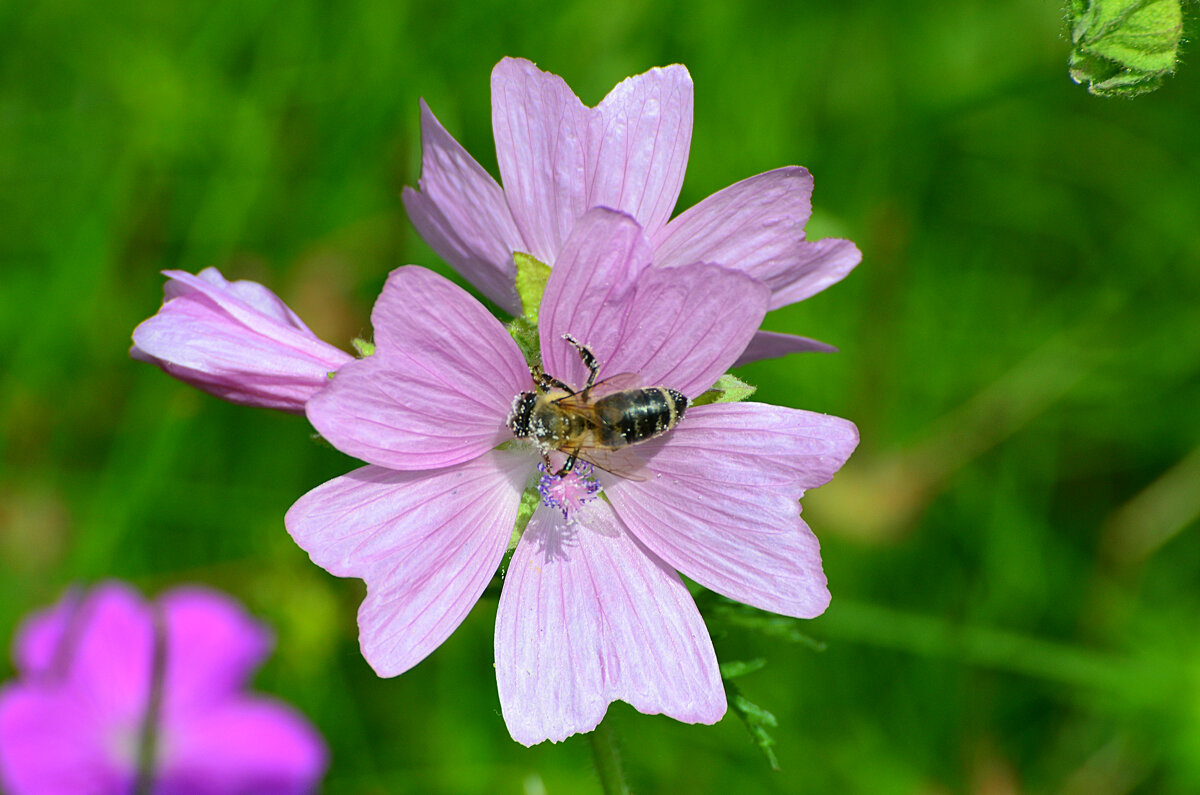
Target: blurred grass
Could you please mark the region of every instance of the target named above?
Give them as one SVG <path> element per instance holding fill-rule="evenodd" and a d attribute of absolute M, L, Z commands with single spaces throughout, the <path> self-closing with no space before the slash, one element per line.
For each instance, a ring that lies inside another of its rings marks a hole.
<path fill-rule="evenodd" d="M 151 591 L 189 580 L 228 589 L 277 628 L 279 649 L 258 684 L 299 705 L 333 746 L 328 792 L 587 791 L 595 787 L 586 739 L 525 750 L 507 738 L 490 665 L 494 603 L 484 602 L 433 657 L 397 680 L 378 680 L 358 655 L 354 619 L 362 584 L 325 576 L 285 536 L 282 513 L 302 492 L 353 466 L 343 455 L 311 443 L 303 420 L 225 405 L 126 358 L 130 330 L 159 304 L 163 269 L 220 266 L 230 278 L 258 278 L 280 293 L 323 338 L 342 345 L 368 329 L 369 307 L 390 268 L 412 261 L 441 268 L 404 219 L 397 193 L 418 176 L 417 99 L 423 95 L 444 123 L 494 174 L 487 73 L 503 54 L 523 55 L 564 76 L 589 104 L 621 78 L 660 63 L 686 62 L 696 82 L 696 129 L 681 209 L 737 179 L 790 162 L 808 166 L 817 178 L 811 236 L 848 235 L 864 250 L 864 264 L 840 286 L 769 317 L 767 327 L 820 337 L 843 351 L 745 367 L 762 400 L 849 416 L 861 426 L 863 445 L 837 480 L 806 498 L 806 515 L 822 539 L 834 605 L 805 628 L 828 645 L 823 653 L 731 631 L 717 642 L 722 660 L 768 658 L 764 671 L 738 680 L 748 697 L 777 714 L 781 773 L 771 773 L 732 716 L 715 727 L 686 726 L 616 705 L 611 714 L 636 791 L 893 793 L 1182 793 L 1200 790 L 1200 669 L 1196 451 L 1200 445 L 1200 234 L 1199 76 L 1186 64 L 1158 93 L 1129 102 L 1094 99 L 1068 80 L 1059 12 L 1053 3 L 968 1 L 944 8 L 917 2 L 684 4 L 482 2 L 467 8 L 429 2 L 87 4 L 76 0 L 0 1 L 0 637 L 72 581 L 122 576 Z"/>

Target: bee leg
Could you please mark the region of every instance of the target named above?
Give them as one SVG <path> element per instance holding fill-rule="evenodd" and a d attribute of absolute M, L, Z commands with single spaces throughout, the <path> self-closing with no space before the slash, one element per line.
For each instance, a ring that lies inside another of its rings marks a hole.
<path fill-rule="evenodd" d="M 555 473 L 555 477 L 560 477 L 571 472 L 576 464 L 579 450 L 576 449 L 570 453 L 563 467 L 559 471 Z"/>
<path fill-rule="evenodd" d="M 569 334 L 563 334 L 562 338 L 568 342 L 576 348 L 584 365 L 589 371 L 589 377 L 583 391 L 585 392 L 593 386 L 596 380 L 599 369 L 599 365 L 593 353 L 585 346 L 577 341 L 574 337 Z"/>
<path fill-rule="evenodd" d="M 566 392 L 570 395 L 577 394 L 571 388 L 561 381 L 545 373 L 540 366 L 535 366 L 530 368 L 531 374 L 540 390 L 544 392 L 553 389 L 558 389 Z"/>

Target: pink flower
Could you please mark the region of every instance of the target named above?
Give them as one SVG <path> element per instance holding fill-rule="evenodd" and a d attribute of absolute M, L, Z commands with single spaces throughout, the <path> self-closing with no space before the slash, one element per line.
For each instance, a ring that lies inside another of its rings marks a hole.
<path fill-rule="evenodd" d="M 133 333 L 133 358 L 160 366 L 169 375 L 231 402 L 303 414 L 305 402 L 329 382 L 328 375 L 354 357 L 318 339 L 283 301 L 263 285 L 250 281 L 228 282 L 214 267 L 193 275 L 179 271 L 166 271 L 165 301 L 157 314 L 140 324 Z"/>
<path fill-rule="evenodd" d="M 247 681 L 269 652 L 269 633 L 226 596 L 197 588 L 179 588 L 165 594 L 151 606 L 125 585 L 109 582 L 86 593 L 70 592 L 58 604 L 29 618 L 18 633 L 14 651 L 20 679 L 0 689 L 0 780 L 6 793 L 39 795 L 134 792 L 147 748 L 155 749 L 146 770 L 152 779 L 149 792 L 210 795 L 238 792 L 279 794 L 313 792 L 327 765 L 325 745 L 309 723 L 289 707 L 270 699 L 242 693 Z"/>
<path fill-rule="evenodd" d="M 589 485 L 585 466 L 541 487 L 543 499 L 526 528 L 507 569 L 496 622 L 495 663 L 502 711 L 513 738 L 527 745 L 594 729 L 613 700 L 689 722 L 715 723 L 727 708 L 713 648 L 696 606 L 676 570 L 729 597 L 790 616 L 818 616 L 829 601 L 816 538 L 800 518 L 798 500 L 804 491 L 827 482 L 858 443 L 855 426 L 835 417 L 759 404 L 694 405 L 669 433 L 631 447 L 644 467 L 638 480 L 596 470 L 603 498 Z M 287 529 L 316 563 L 335 575 L 365 579 L 368 594 L 358 613 L 364 657 L 381 676 L 398 676 L 435 650 L 464 619 L 493 576 L 507 548 L 523 491 L 539 482 L 539 453 L 505 427 L 516 396 L 534 388 L 529 368 L 503 326 L 463 290 L 430 271 L 410 266 L 393 271 L 373 312 L 376 354 L 343 366 L 329 387 L 310 400 L 307 415 L 326 440 L 370 465 L 318 487 L 299 500 L 286 515 Z M 597 208 L 586 213 L 563 243 L 541 304 L 539 331 L 545 372 L 579 389 L 587 373 L 566 333 L 595 352 L 602 377 L 635 372 L 646 386 L 663 384 L 695 400 L 728 369 L 757 329 L 771 299 L 766 285 L 737 271 L 701 263 L 673 269 L 651 267 L 652 247 L 638 224 L 625 214 Z"/>
<path fill-rule="evenodd" d="M 493 128 L 503 189 L 442 127 L 422 101 L 422 169 L 418 190 L 406 188 L 402 199 L 414 226 L 431 247 L 490 299 L 515 316 L 521 309 L 516 290 L 513 251 L 524 252 L 553 267 L 576 221 L 591 207 L 601 206 L 623 211 L 643 225 L 655 267 L 670 268 L 706 262 L 744 271 L 770 287 L 769 309 L 801 301 L 843 278 L 862 258 L 854 243 L 843 239 L 804 240 L 804 229 L 811 212 L 812 175 L 796 165 L 762 173 L 723 189 L 669 221 L 684 179 L 692 128 L 692 81 L 684 66 L 659 67 L 619 83 L 596 108 L 585 107 L 560 77 L 540 70 L 527 60 L 505 58 L 494 68 L 491 79 Z M 740 362 L 797 351 L 832 350 L 830 346 L 802 337 L 760 331 Z"/>

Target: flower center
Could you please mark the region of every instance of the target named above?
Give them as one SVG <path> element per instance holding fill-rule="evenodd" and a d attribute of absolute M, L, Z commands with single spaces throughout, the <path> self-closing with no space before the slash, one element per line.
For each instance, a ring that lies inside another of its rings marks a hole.
<path fill-rule="evenodd" d="M 585 503 L 595 498 L 600 489 L 600 483 L 595 479 L 593 465 L 580 461 L 571 471 L 560 476 L 551 473 L 544 463 L 539 463 L 538 468 L 542 473 L 538 485 L 538 489 L 544 505 L 560 510 L 566 520 L 570 521 L 570 514 Z"/>

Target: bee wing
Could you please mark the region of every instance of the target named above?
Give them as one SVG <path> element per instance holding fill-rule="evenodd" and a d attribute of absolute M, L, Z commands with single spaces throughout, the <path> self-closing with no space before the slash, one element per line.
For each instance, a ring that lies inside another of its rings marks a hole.
<path fill-rule="evenodd" d="M 632 448 L 628 447 L 617 450 L 611 450 L 595 447 L 581 447 L 577 454 L 579 458 L 616 476 L 633 481 L 644 481 L 648 479 L 648 472 L 645 468 L 645 460 Z"/>
<path fill-rule="evenodd" d="M 626 372 L 611 376 L 596 383 L 589 389 L 554 400 L 558 405 L 570 408 L 584 408 L 590 403 L 608 395 L 623 391 L 640 388 L 642 384 L 641 376 L 636 373 Z"/>

